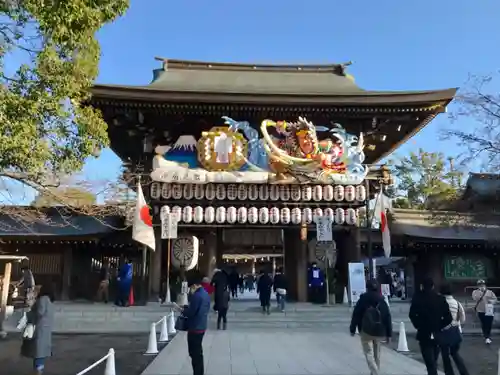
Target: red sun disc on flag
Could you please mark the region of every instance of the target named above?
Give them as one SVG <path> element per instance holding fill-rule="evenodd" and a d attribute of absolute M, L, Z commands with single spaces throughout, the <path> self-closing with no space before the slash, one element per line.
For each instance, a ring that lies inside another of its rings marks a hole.
<path fill-rule="evenodd" d="M 152 217 L 150 213 L 150 208 L 147 206 L 143 206 L 140 210 L 140 219 L 147 225 L 151 227 L 152 227 Z"/>

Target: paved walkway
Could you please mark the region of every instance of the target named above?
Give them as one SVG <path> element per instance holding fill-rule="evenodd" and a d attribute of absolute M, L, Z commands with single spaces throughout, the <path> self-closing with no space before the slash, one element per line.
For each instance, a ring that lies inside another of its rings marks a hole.
<path fill-rule="evenodd" d="M 368 375 L 369 373 L 361 348 L 359 337 L 352 337 L 344 333 L 316 333 L 282 332 L 229 331 L 208 331 L 204 340 L 205 368 L 205 375 L 307 375 Z M 163 350 L 142 375 L 185 375 L 192 374 L 191 364 L 187 352 L 185 333 L 179 333 L 169 345 Z M 382 366 L 381 375 L 426 375 L 425 367 L 417 361 L 384 347 L 382 351 Z"/>

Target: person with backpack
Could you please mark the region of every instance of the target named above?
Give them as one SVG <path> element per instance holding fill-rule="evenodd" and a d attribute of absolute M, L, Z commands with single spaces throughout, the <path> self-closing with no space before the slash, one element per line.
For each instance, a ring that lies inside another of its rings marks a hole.
<path fill-rule="evenodd" d="M 353 311 L 350 327 L 350 332 L 353 337 L 357 328 L 360 333 L 360 336 L 363 350 L 371 375 L 379 375 L 381 342 L 386 339 L 388 343 L 392 336 L 392 320 L 389 308 L 379 290 L 379 286 L 376 280 L 369 280 L 366 286 L 367 291 L 361 295 Z"/>
<path fill-rule="evenodd" d="M 495 293 L 486 287 L 486 284 L 484 280 L 479 280 L 477 283 L 478 288 L 472 292 L 472 299 L 476 302 L 475 307 L 475 311 L 477 314 L 481 324 L 482 331 L 485 341 L 487 345 L 491 344 L 491 332 L 494 316 L 494 305 L 497 300 Z"/>
<path fill-rule="evenodd" d="M 461 303 L 454 298 L 451 291 L 451 286 L 448 284 L 443 284 L 440 288 L 440 294 L 444 296 L 449 307 L 450 312 L 452 316 L 452 323 L 443 329 L 436 337 L 441 350 L 442 359 L 445 375 L 454 375 L 455 373 L 453 369 L 450 357 L 452 358 L 460 375 L 470 375 L 463 360 L 459 353 L 460 345 L 462 341 L 462 336 L 461 325 L 465 323 L 466 318 L 465 311 Z"/>

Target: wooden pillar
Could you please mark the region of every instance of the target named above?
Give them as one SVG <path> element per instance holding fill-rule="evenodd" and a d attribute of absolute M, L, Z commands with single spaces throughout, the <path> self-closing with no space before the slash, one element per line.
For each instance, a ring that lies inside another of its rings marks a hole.
<path fill-rule="evenodd" d="M 4 332 L 4 326 L 3 324 L 7 317 L 7 306 L 9 287 L 11 279 L 12 263 L 9 262 L 5 264 L 4 274 L 1 292 L 0 299 L 0 332 Z"/>
<path fill-rule="evenodd" d="M 348 230 L 346 245 L 346 250 L 348 254 L 348 262 L 361 262 L 362 258 L 361 250 L 360 227 L 353 227 Z"/>
<path fill-rule="evenodd" d="M 162 261 L 163 257 L 162 254 L 164 250 L 163 241 L 161 238 L 161 227 L 157 225 L 154 229 L 155 233 L 156 245 L 155 251 L 149 259 L 150 263 L 150 300 L 157 301 L 159 297 L 161 288 L 161 279 Z"/>
<path fill-rule="evenodd" d="M 73 250 L 71 246 L 63 249 L 63 260 L 62 279 L 61 300 L 70 300 L 71 291 L 71 283 L 73 263 Z"/>
<path fill-rule="evenodd" d="M 299 230 L 299 238 L 297 242 L 301 245 L 298 246 L 297 263 L 297 302 L 307 302 L 308 300 L 307 268 L 308 264 L 308 233 L 307 226 L 305 226 Z"/>
<path fill-rule="evenodd" d="M 285 230 L 284 243 L 285 241 L 285 273 L 289 282 L 289 288 L 290 290 L 289 297 L 300 302 L 306 302 L 308 297 L 307 288 L 307 264 L 308 260 L 307 239 L 301 240 L 300 232 L 300 228 L 291 228 Z"/>

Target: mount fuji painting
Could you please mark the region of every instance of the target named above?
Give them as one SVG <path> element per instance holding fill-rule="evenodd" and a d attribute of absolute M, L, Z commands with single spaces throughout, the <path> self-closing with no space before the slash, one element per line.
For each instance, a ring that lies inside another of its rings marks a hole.
<path fill-rule="evenodd" d="M 177 140 L 173 146 L 163 155 L 166 160 L 182 164 L 186 164 L 190 168 L 197 168 L 199 163 L 197 157 L 197 142 L 195 138 L 191 135 L 181 135 Z"/>

